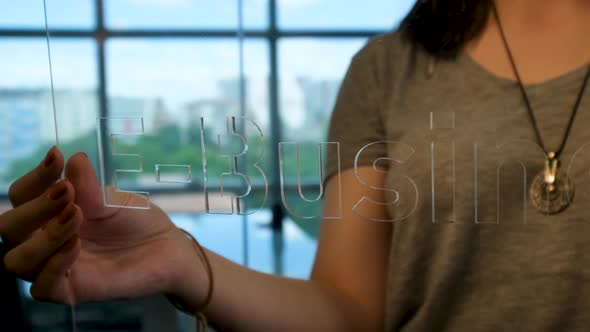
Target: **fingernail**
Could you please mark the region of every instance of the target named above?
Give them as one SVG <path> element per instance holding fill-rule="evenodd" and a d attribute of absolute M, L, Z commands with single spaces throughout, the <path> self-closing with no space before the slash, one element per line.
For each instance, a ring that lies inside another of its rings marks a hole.
<path fill-rule="evenodd" d="M 70 203 L 58 218 L 58 223 L 62 225 L 68 224 L 67 223 L 71 220 L 72 220 L 77 211 L 75 207 L 72 203 Z"/>
<path fill-rule="evenodd" d="M 81 152 L 81 155 L 87 159 L 89 159 L 88 155 L 84 152 Z"/>
<path fill-rule="evenodd" d="M 55 156 L 54 149 L 55 151 L 55 146 L 48 151 L 45 157 L 43 164 L 46 168 L 50 166 L 55 160 L 56 159 Z"/>
<path fill-rule="evenodd" d="M 49 198 L 53 200 L 58 200 L 62 198 L 67 192 L 67 187 L 65 183 L 65 181 L 62 181 L 56 185 L 52 189 L 49 194 Z"/>

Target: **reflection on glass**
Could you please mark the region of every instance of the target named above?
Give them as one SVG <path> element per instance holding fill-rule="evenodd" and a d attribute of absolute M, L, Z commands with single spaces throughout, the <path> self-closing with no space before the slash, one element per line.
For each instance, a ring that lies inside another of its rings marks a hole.
<path fill-rule="evenodd" d="M 220 0 L 212 1 L 190 0 L 105 0 L 105 16 L 107 24 L 110 28 L 121 29 L 153 28 L 164 29 L 238 29 L 238 0 Z M 267 24 L 268 0 L 243 0 L 244 28 L 264 28 Z"/>
<path fill-rule="evenodd" d="M 7 39 L 0 41 L 0 72 L 4 73 L 0 79 L 0 163 L 0 193 L 6 193 L 10 183 L 38 164 L 51 146 L 55 144 L 55 131 L 45 39 Z M 91 153 L 96 151 L 95 136 L 95 120 L 97 115 L 95 62 L 94 57 L 94 44 L 88 40 L 52 41 L 56 106 L 59 123 L 58 130 L 63 144 L 62 149 L 67 157 L 77 150 L 84 149 Z"/>
<path fill-rule="evenodd" d="M 50 29 L 61 28 L 91 28 L 95 26 L 95 9 L 93 0 L 47 0 L 48 21 Z M 45 25 L 43 7 L 43 0 L 20 0 L 16 1 L 4 1 L 0 6 L 0 27 L 13 28 L 33 28 L 44 29 Z"/>
<path fill-rule="evenodd" d="M 389 30 L 396 27 L 416 1 L 414 0 L 369 0 L 365 1 L 349 0 L 278 0 L 279 25 L 283 28 L 330 29 L 376 29 Z"/>

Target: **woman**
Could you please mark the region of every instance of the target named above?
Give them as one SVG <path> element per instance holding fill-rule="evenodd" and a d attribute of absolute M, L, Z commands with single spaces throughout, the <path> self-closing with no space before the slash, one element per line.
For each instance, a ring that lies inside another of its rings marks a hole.
<path fill-rule="evenodd" d="M 208 251 L 215 278 L 215 291 L 206 315 L 222 330 L 265 331 L 380 331 L 515 331 L 586 330 L 590 323 L 586 310 L 590 305 L 590 287 L 584 282 L 590 274 L 587 216 L 584 186 L 587 154 L 581 143 L 590 142 L 585 126 L 590 123 L 590 97 L 583 99 L 587 64 L 590 58 L 590 1 L 580 0 L 549 1 L 527 0 L 496 0 L 496 8 L 490 1 L 419 0 L 399 31 L 374 38 L 355 56 L 341 88 L 330 128 L 330 141 L 341 141 L 342 220 L 323 220 L 316 259 L 310 281 L 295 280 L 251 271 Z M 172 295 L 187 307 L 197 308 L 205 296 L 208 280 L 193 245 L 157 206 L 149 210 L 119 210 L 102 206 L 99 184 L 85 155 L 77 154 L 65 164 L 66 181 L 55 183 L 65 163 L 60 152 L 53 148 L 37 168 L 14 183 L 9 193 L 15 208 L 0 217 L 0 234 L 12 249 L 4 258 L 7 268 L 33 283 L 32 292 L 36 299 L 67 303 L 134 297 L 158 292 Z M 330 156 L 324 215 L 335 215 L 340 207 L 336 159 Z M 561 161 L 542 174 L 544 162 Z"/>

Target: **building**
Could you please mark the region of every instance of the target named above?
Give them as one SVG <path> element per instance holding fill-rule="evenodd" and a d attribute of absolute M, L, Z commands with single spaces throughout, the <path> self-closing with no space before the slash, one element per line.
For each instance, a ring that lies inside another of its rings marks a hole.
<path fill-rule="evenodd" d="M 96 91 L 92 89 L 59 89 L 55 91 L 55 105 L 59 143 L 66 143 L 85 135 L 92 131 L 96 128 L 96 119 L 98 115 L 98 104 Z M 38 101 L 38 113 L 42 123 L 41 130 L 41 134 L 44 141 L 55 141 L 55 130 L 52 97 L 51 90 L 43 90 Z"/>
<path fill-rule="evenodd" d="M 37 89 L 19 90 L 0 90 L 0 175 L 8 170 L 11 161 L 31 156 L 43 141 L 42 130 L 43 124 L 39 115 L 39 104 L 43 92 Z M 0 180 L 0 184 L 4 181 Z"/>
<path fill-rule="evenodd" d="M 321 141 L 325 140 L 325 136 L 331 113 L 335 103 L 339 91 L 341 80 L 317 80 L 307 77 L 300 77 L 296 80 L 302 92 L 303 100 L 303 126 L 306 130 L 305 135 L 305 140 L 314 140 Z"/>

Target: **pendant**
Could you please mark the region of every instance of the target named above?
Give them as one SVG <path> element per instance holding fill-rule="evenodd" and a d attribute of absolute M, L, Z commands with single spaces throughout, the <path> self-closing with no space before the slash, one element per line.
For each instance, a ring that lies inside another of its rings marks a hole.
<path fill-rule="evenodd" d="M 547 159 L 545 165 L 545 169 L 534 177 L 529 192 L 533 204 L 537 210 L 546 215 L 556 214 L 566 209 L 570 204 L 574 195 L 574 185 L 571 179 L 563 172 L 559 168 L 559 164 L 558 159 Z"/>

